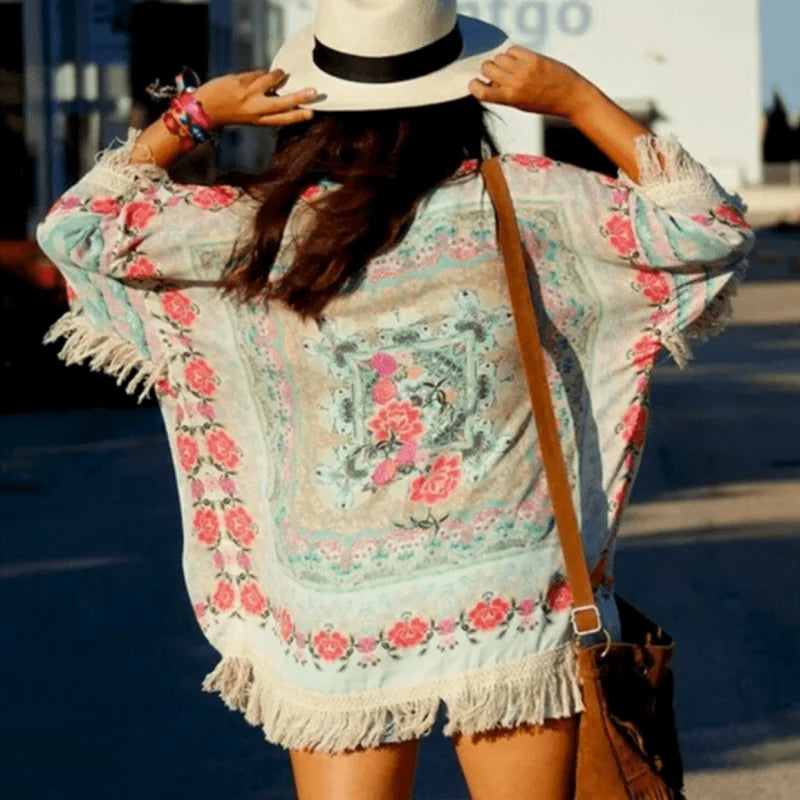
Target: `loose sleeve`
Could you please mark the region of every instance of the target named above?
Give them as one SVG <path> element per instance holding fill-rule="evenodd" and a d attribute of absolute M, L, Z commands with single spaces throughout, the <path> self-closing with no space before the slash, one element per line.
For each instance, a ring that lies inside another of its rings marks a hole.
<path fill-rule="evenodd" d="M 640 174 L 638 183 L 620 169 L 616 179 L 567 164 L 550 165 L 549 191 L 559 196 L 563 207 L 564 245 L 581 257 L 621 268 L 613 271 L 625 300 L 615 307 L 624 313 L 626 303 L 646 306 L 652 321 L 652 333 L 683 368 L 691 358 L 690 339 L 705 339 L 723 330 L 731 318 L 731 300 L 748 267 L 747 259 L 756 237 L 744 218 L 746 207 L 740 196 L 729 194 L 701 164 L 693 159 L 674 136 L 664 138 L 645 133 L 636 140 L 636 153 Z M 526 170 L 542 172 L 543 159 L 529 161 Z"/>
<path fill-rule="evenodd" d="M 125 142 L 101 152 L 92 168 L 56 201 L 35 231 L 39 246 L 66 278 L 69 309 L 46 334 L 44 343 L 65 339 L 60 356 L 67 364 L 85 362 L 93 369 L 108 372 L 132 395 L 138 388 L 140 401 L 167 373 L 168 349 L 153 318 L 153 296 L 163 299 L 172 293 L 172 302 L 187 302 L 184 296 L 176 296 L 181 284 L 192 278 L 189 247 L 192 238 L 220 228 L 219 218 L 242 195 L 239 189 L 222 185 L 211 186 L 176 183 L 159 165 L 129 161 L 142 131 L 131 127 Z"/>

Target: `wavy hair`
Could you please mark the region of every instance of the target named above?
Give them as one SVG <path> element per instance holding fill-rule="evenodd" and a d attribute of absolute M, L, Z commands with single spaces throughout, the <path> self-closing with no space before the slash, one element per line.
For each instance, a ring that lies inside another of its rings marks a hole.
<path fill-rule="evenodd" d="M 370 260 L 398 244 L 409 230 L 421 201 L 442 183 L 459 180 L 458 168 L 467 158 L 481 161 L 486 150 L 494 156 L 499 151 L 486 125 L 486 110 L 474 97 L 468 97 L 441 104 L 393 110 L 318 113 L 309 122 L 280 129 L 272 166 L 261 174 L 231 173 L 226 182 L 240 186 L 261 203 L 254 220 L 252 247 L 217 282 L 221 291 L 241 302 L 279 300 L 304 317 L 320 318 L 326 305 L 336 296 L 356 289 Z M 333 180 L 339 187 L 320 196 L 309 205 L 314 215 L 294 245 L 293 260 L 280 276 L 271 276 L 291 211 L 303 192 L 323 179 Z"/>

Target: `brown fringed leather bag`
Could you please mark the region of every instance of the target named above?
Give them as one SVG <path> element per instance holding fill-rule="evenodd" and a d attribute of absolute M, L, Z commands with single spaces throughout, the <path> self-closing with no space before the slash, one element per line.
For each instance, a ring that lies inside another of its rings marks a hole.
<path fill-rule="evenodd" d="M 528 277 L 526 259 L 512 202 L 498 157 L 484 161 L 481 170 L 496 211 L 499 248 L 505 263 L 511 301 L 545 469 L 574 605 L 571 618 L 576 638 L 578 669 L 584 706 L 579 725 L 575 783 L 575 800 L 686 800 L 683 791 L 683 766 L 678 743 L 673 704 L 673 672 L 669 664 L 675 648 L 674 640 L 660 627 L 615 593 L 621 624 L 621 642 L 613 642 L 603 625 L 593 597 L 601 582 L 610 588 L 614 581 L 604 574 L 605 556 L 590 574 L 586 563 L 547 380 L 544 357 Z M 581 636 L 603 630 L 608 641 L 596 644 L 581 644 Z"/>

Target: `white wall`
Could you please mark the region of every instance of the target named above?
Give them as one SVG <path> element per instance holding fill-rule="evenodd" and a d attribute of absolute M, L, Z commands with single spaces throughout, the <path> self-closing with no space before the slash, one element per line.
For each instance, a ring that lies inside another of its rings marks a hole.
<path fill-rule="evenodd" d="M 760 139 L 761 113 L 761 60 L 758 0 L 541 0 L 460 0 L 460 10 L 500 25 L 516 43 L 571 64 L 622 106 L 652 100 L 667 119 L 654 124 L 657 134 L 675 133 L 693 156 L 705 164 L 727 188 L 735 188 L 746 182 L 761 182 L 762 174 Z M 542 147 L 541 117 L 503 108 L 504 125 L 497 131 L 505 150 L 540 151 Z M 288 33 L 313 20 L 314 0 L 286 0 Z"/>

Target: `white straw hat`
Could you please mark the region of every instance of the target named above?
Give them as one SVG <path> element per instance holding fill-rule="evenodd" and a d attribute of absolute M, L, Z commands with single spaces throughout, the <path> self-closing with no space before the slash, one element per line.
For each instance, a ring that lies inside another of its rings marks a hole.
<path fill-rule="evenodd" d="M 456 0 L 319 0 L 315 23 L 302 29 L 286 41 L 273 60 L 272 69 L 281 68 L 289 78 L 278 94 L 286 94 L 309 87 L 317 90 L 318 98 L 305 106 L 332 111 L 383 109 L 429 105 L 469 96 L 469 80 L 479 77 L 483 62 L 512 45 L 502 30 L 479 19 L 457 14 Z"/>

